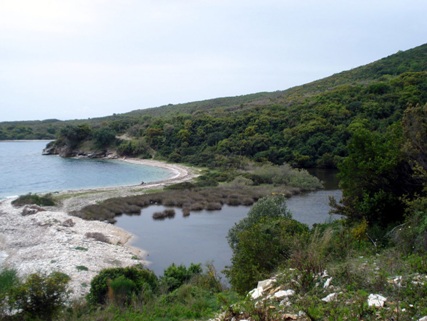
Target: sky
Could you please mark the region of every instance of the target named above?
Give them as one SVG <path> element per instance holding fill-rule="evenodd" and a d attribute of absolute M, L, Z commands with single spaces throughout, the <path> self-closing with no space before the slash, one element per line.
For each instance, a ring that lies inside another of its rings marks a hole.
<path fill-rule="evenodd" d="M 427 1 L 421 0 L 209 0 L 0 0 L 0 121 L 59 119 L 85 119 L 123 113 L 138 109 L 267 91 L 283 90 L 319 79 L 372 62 L 402 50 L 408 50 L 427 42 Z"/>

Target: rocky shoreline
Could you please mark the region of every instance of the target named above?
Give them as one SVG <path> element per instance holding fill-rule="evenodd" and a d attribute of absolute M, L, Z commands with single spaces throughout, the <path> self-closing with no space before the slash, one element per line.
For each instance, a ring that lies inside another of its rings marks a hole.
<path fill-rule="evenodd" d="M 138 264 L 148 265 L 145 259 L 147 253 L 130 245 L 133 235 L 122 229 L 107 223 L 96 221 L 87 221 L 68 215 L 68 212 L 108 198 L 144 193 L 147 189 L 160 188 L 166 185 L 189 180 L 196 176 L 195 171 L 184 166 L 148 160 L 129 159 L 125 161 L 142 164 L 167 168 L 174 174 L 168 180 L 141 185 L 104 188 L 90 190 L 66 191 L 56 194 L 55 198 L 61 200 L 61 204 L 55 207 L 48 207 L 36 210 L 33 215 L 22 215 L 24 208 L 16 208 L 11 204 L 12 199 L 0 201 L 0 257 L 0 262 L 2 266 L 16 269 L 21 277 L 35 272 L 48 273 L 55 271 L 60 271 L 68 274 L 71 278 L 70 286 L 73 298 L 79 298 L 88 293 L 91 279 L 104 268 L 111 267 L 128 266 Z"/>

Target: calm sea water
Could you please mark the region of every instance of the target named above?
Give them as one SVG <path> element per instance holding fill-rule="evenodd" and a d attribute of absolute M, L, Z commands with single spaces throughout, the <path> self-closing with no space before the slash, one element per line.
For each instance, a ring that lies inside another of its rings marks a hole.
<path fill-rule="evenodd" d="M 170 171 L 156 167 L 132 164 L 117 160 L 68 159 L 57 156 L 44 156 L 41 152 L 49 141 L 1 141 L 0 146 L 0 199 L 12 196 L 38 192 L 52 192 L 65 190 L 138 184 L 142 181 L 151 182 L 165 179 L 173 175 Z"/>

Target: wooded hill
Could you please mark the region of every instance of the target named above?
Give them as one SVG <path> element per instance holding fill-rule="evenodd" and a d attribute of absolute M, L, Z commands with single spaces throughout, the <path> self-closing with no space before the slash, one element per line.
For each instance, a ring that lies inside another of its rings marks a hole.
<path fill-rule="evenodd" d="M 427 104 L 427 43 L 411 50 L 400 52 L 367 65 L 339 73 L 317 81 L 283 91 L 265 92 L 235 97 L 221 98 L 133 111 L 128 113 L 93 119 L 66 121 L 51 120 L 28 122 L 12 122 L 0 123 L 0 139 L 57 139 L 56 146 L 67 146 L 74 150 L 82 149 L 103 151 L 108 150 L 117 151 L 119 155 L 151 157 L 177 162 L 216 167 L 221 166 L 230 167 L 239 166 L 242 160 L 269 161 L 276 164 L 288 163 L 298 167 L 334 167 L 347 153 L 347 144 L 353 122 L 364 123 L 371 130 L 382 132 L 391 124 L 401 120 L 403 113 L 408 106 Z"/>

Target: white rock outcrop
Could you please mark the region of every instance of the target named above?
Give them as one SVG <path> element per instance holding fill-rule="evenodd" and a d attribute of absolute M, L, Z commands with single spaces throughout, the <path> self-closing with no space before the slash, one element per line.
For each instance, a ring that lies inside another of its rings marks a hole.
<path fill-rule="evenodd" d="M 143 260 L 145 253 L 128 245 L 133 235 L 115 226 L 107 223 L 96 221 L 86 221 L 76 217 L 71 217 L 64 212 L 40 211 L 35 214 L 27 216 L 21 216 L 22 208 L 13 207 L 10 200 L 0 201 L 0 249 L 1 257 L 0 262 L 2 266 L 16 269 L 19 275 L 24 276 L 32 273 L 39 272 L 48 274 L 54 271 L 59 271 L 71 276 L 70 286 L 73 298 L 80 298 L 89 291 L 91 279 L 104 268 L 130 266 L 140 263 L 145 264 Z M 89 233 L 102 233 L 110 243 L 103 242 L 86 236 Z"/>
<path fill-rule="evenodd" d="M 388 299 L 382 296 L 383 295 L 375 294 L 370 294 L 367 301 L 369 307 L 383 307 L 385 303 L 387 300 Z"/>

